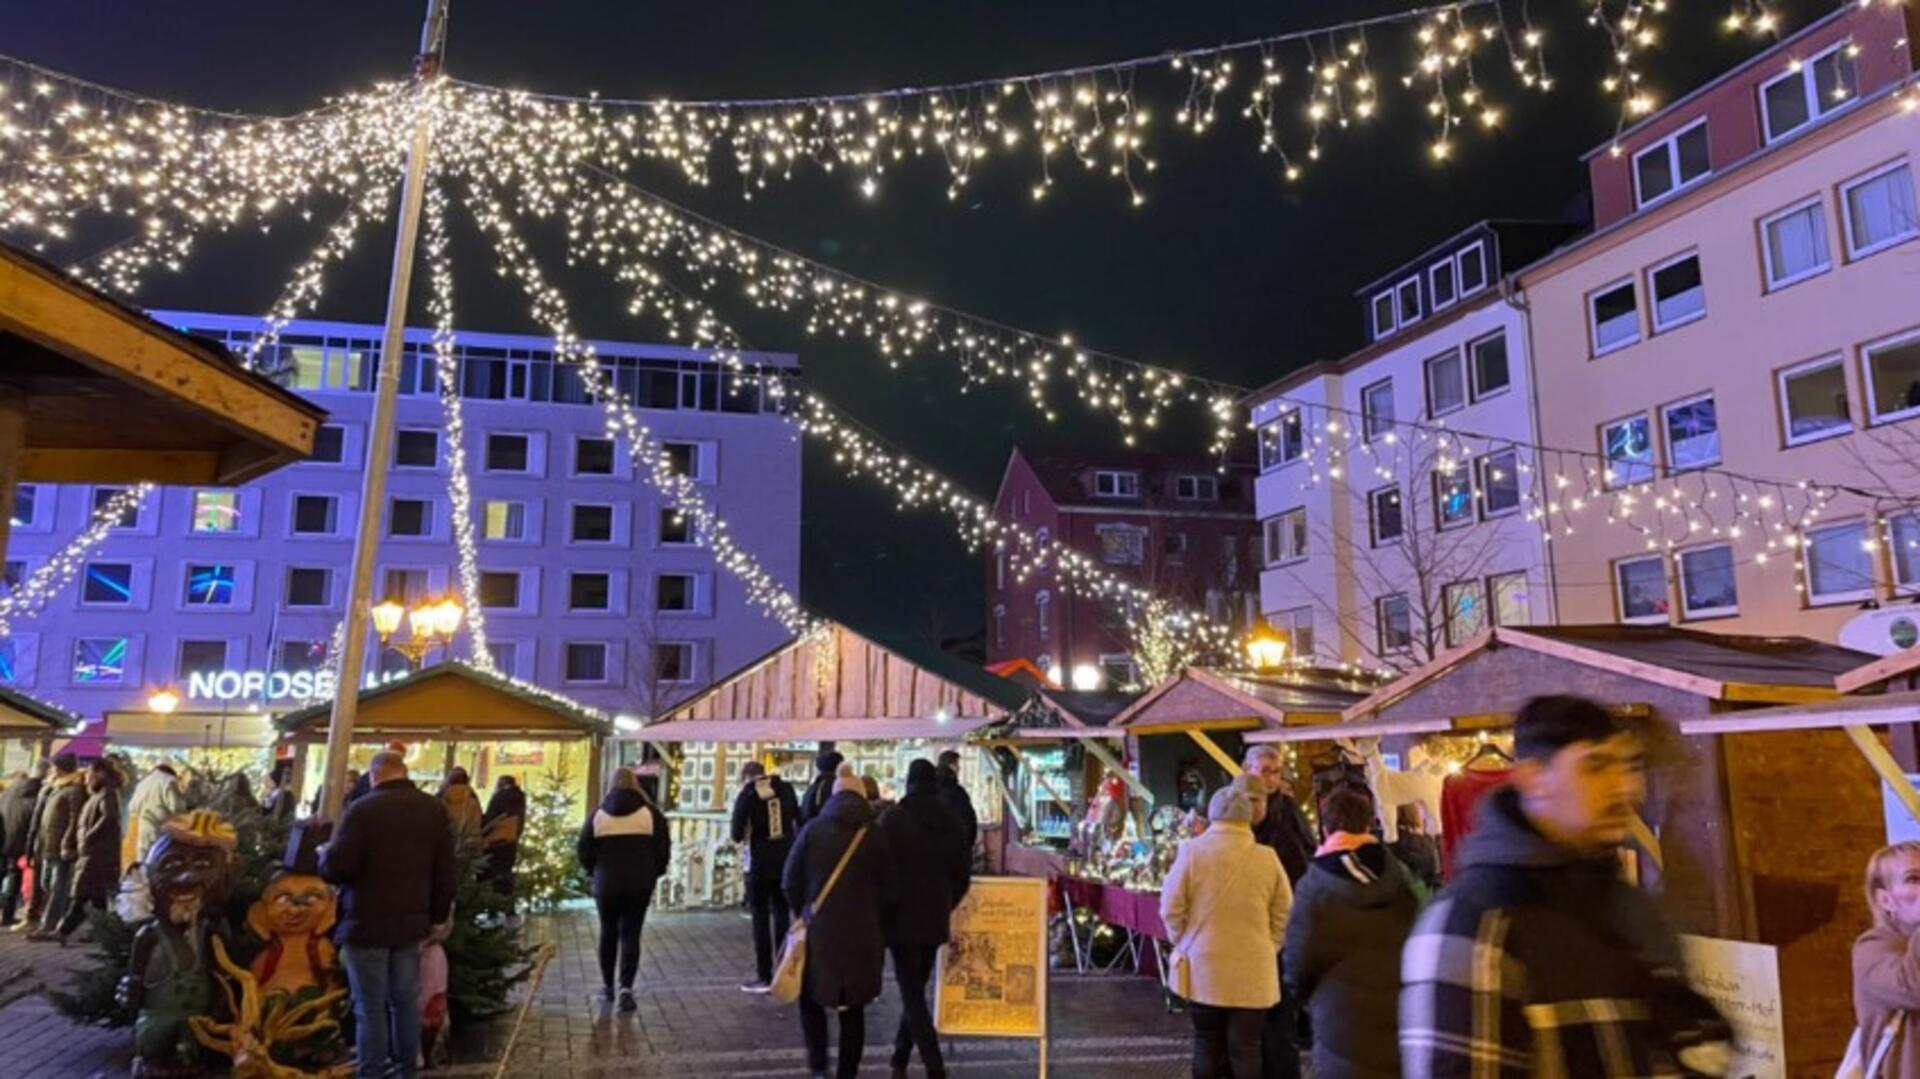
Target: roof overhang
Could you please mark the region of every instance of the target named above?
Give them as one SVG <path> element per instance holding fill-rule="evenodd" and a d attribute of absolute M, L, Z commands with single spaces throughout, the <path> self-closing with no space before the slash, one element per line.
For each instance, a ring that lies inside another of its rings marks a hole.
<path fill-rule="evenodd" d="M 610 735 L 614 729 L 611 721 L 596 710 L 551 693 L 517 683 L 452 660 L 361 691 L 353 735 L 356 742 L 383 741 L 392 738 L 450 740 L 564 740 Z M 333 704 L 329 699 L 286 714 L 275 721 L 283 737 L 297 742 L 324 739 Z"/>
<path fill-rule="evenodd" d="M 1291 684 L 1283 678 L 1235 674 L 1202 667 L 1189 667 L 1173 678 L 1164 681 L 1118 715 L 1109 726 L 1122 734 L 1160 733 L 1209 729 L 1240 730 L 1338 722 L 1344 707 L 1359 696 Z"/>
<path fill-rule="evenodd" d="M 1712 714 L 1680 720 L 1680 731 L 1687 735 L 1731 734 L 1920 723 L 1920 690 L 1874 696 L 1846 697 L 1816 703 Z"/>
<path fill-rule="evenodd" d="M 83 722 L 81 717 L 19 691 L 0 687 L 0 737 L 20 738 L 47 735 L 64 735 L 79 727 Z"/>
<path fill-rule="evenodd" d="M 720 719 L 667 721 L 647 726 L 626 736 L 637 741 L 660 743 L 741 743 L 850 741 L 887 741 L 914 739 L 940 741 L 957 740 L 1001 721 L 986 717 L 938 719 L 923 718 L 877 717 L 821 719 Z"/>

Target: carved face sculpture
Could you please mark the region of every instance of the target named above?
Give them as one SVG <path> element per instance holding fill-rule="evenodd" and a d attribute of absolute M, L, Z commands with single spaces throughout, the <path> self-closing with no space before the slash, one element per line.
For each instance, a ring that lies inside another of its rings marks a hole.
<path fill-rule="evenodd" d="M 282 873 L 271 881 L 260 898 L 248 911 L 247 922 L 254 932 L 263 938 L 323 934 L 333 926 L 336 914 L 336 901 L 332 890 L 320 877 L 304 874 Z"/>
<path fill-rule="evenodd" d="M 214 909 L 225 902 L 232 885 L 235 834 L 231 826 L 217 814 L 200 810 L 169 819 L 144 862 L 155 914 L 176 927 L 187 927 L 199 919 L 203 911 Z"/>

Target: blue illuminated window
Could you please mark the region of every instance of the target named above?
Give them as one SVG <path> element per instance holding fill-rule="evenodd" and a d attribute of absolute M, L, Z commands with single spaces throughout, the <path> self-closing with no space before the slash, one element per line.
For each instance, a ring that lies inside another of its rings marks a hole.
<path fill-rule="evenodd" d="M 190 605 L 223 606 L 233 604 L 235 596 L 236 573 L 234 565 L 189 565 L 187 575 L 186 602 Z"/>
<path fill-rule="evenodd" d="M 76 640 L 72 676 L 74 683 L 109 684 L 123 682 L 128 641 L 123 637 L 81 638 Z"/>
<path fill-rule="evenodd" d="M 12 685 L 18 682 L 18 661 L 17 642 L 0 638 L 0 685 Z"/>
<path fill-rule="evenodd" d="M 132 578 L 133 566 L 129 563 L 92 562 L 85 566 L 82 590 L 82 602 L 86 604 L 115 605 L 126 605 L 132 602 Z"/>

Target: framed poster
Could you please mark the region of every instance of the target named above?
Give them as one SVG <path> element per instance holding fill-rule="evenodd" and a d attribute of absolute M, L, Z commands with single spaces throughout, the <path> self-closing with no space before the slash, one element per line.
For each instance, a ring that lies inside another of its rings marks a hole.
<path fill-rule="evenodd" d="M 1036 878 L 1012 877 L 975 877 L 964 901 L 953 911 L 950 943 L 942 949 L 936 971 L 934 1011 L 936 1027 L 943 1034 L 1035 1038 L 1045 1041 L 1047 1029 L 1047 880 Z"/>

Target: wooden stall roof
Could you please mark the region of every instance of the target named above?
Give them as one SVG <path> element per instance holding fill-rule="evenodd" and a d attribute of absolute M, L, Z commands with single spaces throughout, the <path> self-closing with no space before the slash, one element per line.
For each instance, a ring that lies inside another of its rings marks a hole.
<path fill-rule="evenodd" d="M 885 643 L 828 620 L 819 631 L 790 641 L 677 706 L 640 733 L 649 741 L 780 741 L 827 737 L 837 740 L 890 739 L 909 737 L 949 738 L 1025 712 L 1034 702 L 1030 691 L 951 654 L 892 639 Z M 808 735 L 808 730 L 852 731 L 830 735 Z M 751 722 L 735 732 L 725 724 Z M 819 721 L 836 721 L 832 727 L 817 726 Z"/>
<path fill-rule="evenodd" d="M 79 716 L 18 691 L 0 687 L 0 737 L 29 737 L 41 735 L 61 735 L 78 728 L 84 722 Z"/>
<path fill-rule="evenodd" d="M 1341 688 L 1318 676 L 1258 675 L 1191 666 L 1147 693 L 1114 720 L 1110 726 L 1133 734 L 1186 730 L 1276 728 L 1295 725 L 1336 722 L 1343 711 L 1364 695 L 1356 689 Z"/>
<path fill-rule="evenodd" d="M 1839 676 L 1836 680 L 1836 688 L 1842 693 L 1855 693 L 1875 685 L 1895 679 L 1920 673 L 1920 645 L 1890 655 L 1878 657 Z"/>
<path fill-rule="evenodd" d="M 24 395 L 27 419 L 20 475 L 22 481 L 236 485 L 310 455 L 324 410 L 241 366 L 224 346 L 177 331 L 80 283 L 57 268 L 20 249 L 0 243 L 0 390 Z"/>
<path fill-rule="evenodd" d="M 356 741 L 382 741 L 392 738 L 457 738 L 461 740 L 552 740 L 610 734 L 614 726 L 603 713 L 563 698 L 532 690 L 462 662 L 447 661 L 395 680 L 361 691 L 354 733 Z M 332 705 L 327 700 L 281 716 L 275 721 L 284 738 L 300 741 L 324 739 Z"/>
<path fill-rule="evenodd" d="M 1815 703 L 1788 705 L 1694 717 L 1680 721 L 1682 734 L 1731 734 L 1774 731 L 1838 728 L 1920 722 L 1920 691 L 1904 691 L 1880 695 L 1843 697 Z"/>
<path fill-rule="evenodd" d="M 1808 703 L 1837 697 L 1836 678 L 1872 658 L 1864 653 L 1800 637 L 1767 637 L 1706 633 L 1671 626 L 1599 625 L 1495 627 L 1391 682 L 1347 709 L 1343 717 L 1350 721 L 1368 718 L 1483 651 L 1503 646 L 1521 648 L 1715 700 L 1781 704 Z"/>

